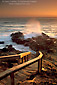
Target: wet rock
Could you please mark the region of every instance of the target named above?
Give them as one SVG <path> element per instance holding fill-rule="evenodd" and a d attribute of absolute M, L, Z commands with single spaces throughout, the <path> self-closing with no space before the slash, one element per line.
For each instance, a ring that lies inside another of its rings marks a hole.
<path fill-rule="evenodd" d="M 0 41 L 0 44 L 4 44 L 4 41 Z"/>
<path fill-rule="evenodd" d="M 3 48 L 2 50 L 3 52 L 7 52 L 9 50 L 7 48 Z"/>
<path fill-rule="evenodd" d="M 48 51 L 46 52 L 51 53 L 55 53 L 57 51 L 54 49 L 48 49 Z"/>
<path fill-rule="evenodd" d="M 25 41 L 24 46 L 29 46 L 29 44 L 30 43 L 26 42 Z"/>
<path fill-rule="evenodd" d="M 55 53 L 56 51 L 56 49 L 54 49 L 55 43 L 54 45 L 55 39 L 53 38 L 51 38 L 47 35 L 43 33 L 42 34 L 41 36 L 34 37 L 26 39 L 24 39 L 24 37 L 23 33 L 19 32 L 15 33 L 12 33 L 11 36 L 12 37 L 12 41 L 17 43 L 18 44 L 23 44 L 25 46 L 29 46 L 32 50 L 36 51 L 40 50 L 41 51 L 45 50 L 47 53 Z"/>
<path fill-rule="evenodd" d="M 42 32 L 42 36 L 46 38 L 49 38 L 49 36 Z"/>
<path fill-rule="evenodd" d="M 14 37 L 17 38 L 22 38 L 23 39 L 24 38 L 23 33 L 19 32 L 15 32 L 17 33 L 12 33 L 11 35 L 14 39 Z"/>
<path fill-rule="evenodd" d="M 0 49 L 0 56 L 11 55 L 18 54 L 22 52 L 18 50 L 17 50 L 12 47 L 12 45 L 7 45 L 2 49 Z"/>
<path fill-rule="evenodd" d="M 11 34 L 12 40 L 12 41 L 17 43 L 18 44 L 24 44 L 25 42 L 23 33 L 19 32 L 15 33 L 13 33 Z"/>

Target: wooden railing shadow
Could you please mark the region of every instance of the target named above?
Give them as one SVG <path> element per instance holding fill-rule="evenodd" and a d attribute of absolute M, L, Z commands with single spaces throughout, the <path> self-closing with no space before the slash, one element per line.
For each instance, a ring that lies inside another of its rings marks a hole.
<path fill-rule="evenodd" d="M 18 63 L 19 64 L 21 65 L 18 65 L 8 69 L 1 73 L 0 74 L 0 80 L 1 80 L 8 76 L 9 75 L 10 75 L 11 81 L 11 85 L 14 85 L 14 74 L 15 72 L 20 70 L 36 62 L 38 62 L 38 73 L 41 73 L 42 67 L 42 58 L 43 54 L 39 51 L 39 56 L 33 59 L 28 61 L 29 58 L 31 54 L 31 52 L 28 52 L 19 54 Z M 20 60 L 21 58 L 22 60 L 22 64 L 21 64 L 20 64 Z M 24 62 L 24 63 L 23 64 L 23 62 Z"/>

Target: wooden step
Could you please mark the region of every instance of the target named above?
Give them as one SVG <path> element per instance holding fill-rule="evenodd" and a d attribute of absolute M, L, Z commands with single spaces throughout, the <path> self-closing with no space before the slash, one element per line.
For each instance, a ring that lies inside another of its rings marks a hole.
<path fill-rule="evenodd" d="M 19 72 L 25 75 L 28 76 L 32 75 L 30 73 L 26 72 L 25 68 L 24 70 L 22 70 Z"/>

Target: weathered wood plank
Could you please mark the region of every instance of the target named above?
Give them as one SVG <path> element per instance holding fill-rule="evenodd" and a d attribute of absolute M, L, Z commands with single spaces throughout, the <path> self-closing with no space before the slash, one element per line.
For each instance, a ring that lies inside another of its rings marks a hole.
<path fill-rule="evenodd" d="M 17 54 L 15 55 L 14 55 L 2 56 L 0 58 L 0 62 L 9 60 L 18 59 L 19 55 Z"/>
<path fill-rule="evenodd" d="M 20 55 L 18 58 L 18 64 L 20 64 Z"/>
<path fill-rule="evenodd" d="M 19 72 L 25 74 L 26 76 L 30 76 L 32 74 L 27 72 L 25 72 L 27 71 L 23 69 Z"/>
<path fill-rule="evenodd" d="M 31 52 L 27 52 L 23 53 L 19 54 L 19 55 L 21 58 L 28 55 L 31 55 Z"/>
<path fill-rule="evenodd" d="M 11 79 L 11 85 L 14 85 L 14 75 L 13 71 L 10 75 Z"/>
<path fill-rule="evenodd" d="M 12 55 L 4 56 L 0 56 L 0 59 L 8 58 L 12 57 L 16 57 L 20 55 L 17 54 L 16 55 Z"/>
<path fill-rule="evenodd" d="M 18 59 L 18 64 L 20 64 L 20 63 L 19 59 L 27 55 L 31 55 L 31 52 L 24 52 L 26 53 L 22 53 L 14 55 L 2 56 L 0 56 L 0 63 L 3 61 L 11 60 L 16 59 Z"/>
<path fill-rule="evenodd" d="M 24 59 L 26 63 L 26 56 L 24 56 Z"/>
<path fill-rule="evenodd" d="M 28 76 L 22 73 L 21 70 L 19 72 L 18 70 L 15 74 L 15 79 L 17 79 L 17 80 L 16 84 L 18 81 L 22 81 L 27 80 L 25 79 L 29 77 Z"/>
<path fill-rule="evenodd" d="M 38 72 L 41 73 L 42 67 L 42 59 L 43 58 L 39 59 L 38 64 Z"/>

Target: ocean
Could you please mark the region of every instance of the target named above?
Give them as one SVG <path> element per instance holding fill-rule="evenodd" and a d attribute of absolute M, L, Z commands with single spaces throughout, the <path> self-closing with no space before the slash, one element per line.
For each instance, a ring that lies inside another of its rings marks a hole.
<path fill-rule="evenodd" d="M 18 50 L 23 51 L 30 51 L 36 53 L 28 47 L 26 47 L 22 45 L 17 45 L 17 44 L 12 42 L 10 34 L 11 36 L 11 34 L 19 31 L 22 32 L 24 35 L 25 40 L 27 38 L 35 37 L 36 36 L 41 35 L 42 31 L 43 32 L 50 36 L 50 37 L 54 37 L 57 38 L 57 18 L 33 18 L 29 17 L 31 18 L 0 18 L 0 41 L 4 41 L 5 43 L 4 44 L 0 44 L 0 49 L 4 48 L 7 44 L 8 45 L 12 44 L 13 47 Z"/>

